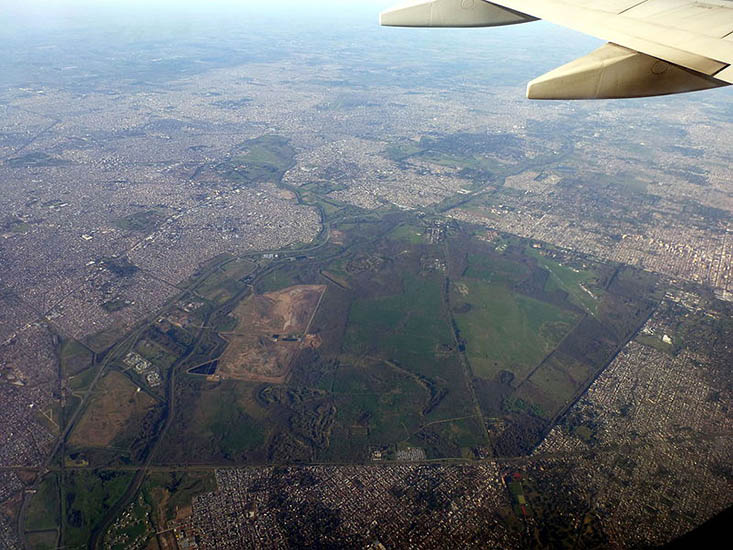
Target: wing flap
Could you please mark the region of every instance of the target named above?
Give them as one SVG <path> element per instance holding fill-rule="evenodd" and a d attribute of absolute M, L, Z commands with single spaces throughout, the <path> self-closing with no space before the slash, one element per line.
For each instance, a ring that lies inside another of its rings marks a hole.
<path fill-rule="evenodd" d="M 533 21 L 537 19 L 507 8 L 479 0 L 412 0 L 384 11 L 380 15 L 380 25 L 385 26 L 416 27 L 487 27 L 509 25 Z"/>
<path fill-rule="evenodd" d="M 730 41 L 687 30 L 685 20 L 675 18 L 674 24 L 669 20 L 666 25 L 654 20 L 660 15 L 645 14 L 641 17 L 632 17 L 633 12 L 656 0 L 649 0 L 615 14 L 603 10 L 604 3 L 587 3 L 582 0 L 499 0 L 500 5 L 601 38 L 710 76 L 714 75 L 733 63 L 733 45 Z M 720 23 L 716 29 L 716 33 L 723 33 L 726 27 L 733 31 L 733 9 L 715 4 L 709 4 L 724 11 L 717 12 Z M 696 4 L 690 0 L 683 3 L 666 5 L 679 7 Z"/>
<path fill-rule="evenodd" d="M 527 97 L 531 99 L 611 99 L 652 96 L 702 90 L 723 86 L 725 83 L 705 75 L 700 74 L 615 44 L 607 44 L 590 54 L 556 69 L 530 82 L 527 89 Z"/>
<path fill-rule="evenodd" d="M 381 25 L 390 26 L 437 27 L 482 27 L 514 24 L 542 19 L 607 40 L 609 44 L 586 56 L 548 73 L 531 82 L 528 88 L 528 97 L 549 99 L 642 97 L 706 89 L 733 83 L 733 0 L 493 0 L 412 0 L 380 14 Z"/>

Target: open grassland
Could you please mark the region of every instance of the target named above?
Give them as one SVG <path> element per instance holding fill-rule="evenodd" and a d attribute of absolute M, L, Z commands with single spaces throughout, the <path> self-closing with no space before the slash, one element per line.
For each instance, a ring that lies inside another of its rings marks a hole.
<path fill-rule="evenodd" d="M 187 377 L 185 384 L 179 392 L 178 399 L 183 405 L 177 408 L 175 417 L 161 445 L 155 461 L 162 463 L 182 461 L 195 463 L 200 462 L 217 462 L 222 463 L 245 462 L 251 459 L 262 458 L 261 453 L 257 453 L 265 443 L 269 427 L 259 411 L 252 411 L 258 407 L 251 397 L 256 387 L 244 382 L 228 380 L 213 384 L 200 377 Z"/>
<path fill-rule="evenodd" d="M 149 339 L 142 339 L 136 343 L 135 348 L 136 352 L 156 366 L 163 370 L 170 368 L 174 362 L 178 359 L 178 355 L 172 352 L 167 348 L 159 343 Z"/>
<path fill-rule="evenodd" d="M 459 457 L 466 458 L 471 458 L 475 456 L 473 450 L 478 447 L 483 447 L 488 445 L 485 429 L 477 416 L 467 416 L 467 417 L 443 420 L 428 423 L 419 431 L 411 436 L 410 443 L 425 450 L 427 458 Z"/>
<path fill-rule="evenodd" d="M 328 454 L 337 457 L 350 455 L 348 447 L 361 446 L 360 454 L 364 457 L 369 446 L 376 447 L 389 446 L 408 439 L 412 433 L 418 430 L 422 419 L 422 411 L 430 399 L 429 391 L 416 377 L 408 373 L 382 363 L 366 363 L 359 366 L 344 366 L 336 371 L 332 392 L 336 409 L 335 423 L 331 446 Z"/>
<path fill-rule="evenodd" d="M 90 367 L 93 361 L 93 355 L 90 350 L 74 339 L 66 339 L 62 341 L 60 352 L 61 368 L 64 375 L 69 377 L 77 375 Z"/>
<path fill-rule="evenodd" d="M 63 548 L 84 548 L 88 545 L 92 532 L 101 522 L 109 510 L 122 495 L 133 477 L 133 472 L 124 472 L 81 470 L 67 471 L 63 481 L 65 510 L 63 536 Z"/>
<path fill-rule="evenodd" d="M 197 294 L 214 303 L 220 305 L 226 302 L 243 290 L 247 285 L 242 281 L 257 268 L 257 264 L 249 260 L 243 259 L 230 262 L 217 270 L 201 282 L 196 288 Z"/>
<path fill-rule="evenodd" d="M 555 353 L 538 367 L 521 386 L 514 396 L 526 403 L 532 403 L 534 407 L 533 412 L 539 416 L 549 419 L 562 407 L 568 404 L 575 393 L 585 382 L 593 372 L 593 366 L 589 364 L 574 359 L 561 353 Z"/>
<path fill-rule="evenodd" d="M 110 371 L 100 381 L 96 387 L 90 403 L 78 424 L 72 432 L 69 439 L 69 444 L 76 447 L 105 447 L 110 445 L 130 427 L 134 429 L 134 424 L 142 419 L 148 411 L 154 407 L 156 401 L 144 391 L 140 391 L 127 377 L 116 371 Z"/>
<path fill-rule="evenodd" d="M 297 271 L 284 269 L 275 269 L 260 279 L 259 278 L 256 288 L 258 293 L 265 293 L 278 291 L 288 287 L 297 285 L 299 280 L 299 275 Z"/>
<path fill-rule="evenodd" d="M 370 354 L 393 360 L 405 369 L 428 376 L 440 374 L 441 368 L 439 355 L 442 347 L 452 344 L 450 327 L 444 316 L 441 296 L 443 279 L 439 276 L 405 273 L 402 278 L 404 291 L 394 296 L 358 299 L 354 301 L 349 316 L 348 326 L 344 342 L 344 351 L 352 355 Z"/>
<path fill-rule="evenodd" d="M 369 357 L 381 359 L 419 377 L 429 390 L 430 398 L 423 411 L 426 421 L 465 416 L 471 413 L 471 396 L 457 352 L 451 327 L 446 314 L 443 302 L 444 278 L 440 272 L 417 273 L 409 269 L 393 271 L 380 275 L 385 279 L 400 277 L 402 285 L 391 283 L 392 287 L 400 289 L 401 293 L 385 296 L 355 298 L 350 308 L 342 349 L 346 357 Z"/>
<path fill-rule="evenodd" d="M 454 304 L 463 303 L 470 305 L 454 315 L 462 336 L 466 342 L 466 352 L 475 375 L 492 380 L 498 377 L 502 371 L 512 372 L 516 382 L 522 381 L 541 360 L 556 347 L 560 341 L 572 328 L 577 319 L 577 315 L 553 305 L 511 291 L 503 284 L 490 283 L 476 279 L 464 278 L 455 284 L 452 291 Z"/>
<path fill-rule="evenodd" d="M 527 248 L 528 252 L 536 259 L 538 265 L 549 272 L 550 276 L 547 281 L 545 289 L 549 293 L 557 289 L 567 293 L 571 301 L 592 315 L 597 316 L 599 312 L 599 307 L 605 295 L 605 291 L 598 287 L 596 274 L 592 271 L 579 269 L 562 264 L 532 248 Z"/>
<path fill-rule="evenodd" d="M 417 162 L 424 162 L 461 171 L 467 175 L 488 177 L 504 174 L 507 170 L 506 164 L 511 162 L 522 155 L 517 146 L 516 140 L 511 136 L 501 136 L 491 137 L 481 134 L 457 134 L 448 136 L 424 136 L 419 140 L 401 140 L 388 145 L 385 151 L 385 156 L 393 161 L 402 163 Z M 501 142 L 504 150 L 509 153 L 509 157 L 500 159 L 487 152 L 494 150 L 496 138 Z"/>
<path fill-rule="evenodd" d="M 33 531 L 54 530 L 58 528 L 58 521 L 60 510 L 59 492 L 58 479 L 56 473 L 50 473 L 41 482 L 36 492 L 32 497 L 26 513 L 25 522 L 25 527 L 27 531 Z"/>
<path fill-rule="evenodd" d="M 410 224 L 402 224 L 399 225 L 387 235 L 388 238 L 407 242 L 411 244 L 420 244 L 426 242 L 424 227 Z"/>
<path fill-rule="evenodd" d="M 147 233 L 156 229 L 159 225 L 165 221 L 169 214 L 168 210 L 163 208 L 159 208 L 140 211 L 121 218 L 115 221 L 115 225 L 119 228 L 128 231 L 134 231 L 143 233 Z"/>
<path fill-rule="evenodd" d="M 295 151 L 289 144 L 287 138 L 275 135 L 264 135 L 264 136 L 245 142 L 239 146 L 239 151 L 232 158 L 225 168 L 227 174 L 231 179 L 245 183 L 263 183 L 268 182 L 279 183 L 283 175 L 294 164 Z"/>
<path fill-rule="evenodd" d="M 511 284 L 516 283 L 526 278 L 529 274 L 529 267 L 525 264 L 518 261 L 506 258 L 499 255 L 494 255 L 468 254 L 468 265 L 464 273 L 465 277 L 482 280 L 490 283 L 501 284 Z"/>

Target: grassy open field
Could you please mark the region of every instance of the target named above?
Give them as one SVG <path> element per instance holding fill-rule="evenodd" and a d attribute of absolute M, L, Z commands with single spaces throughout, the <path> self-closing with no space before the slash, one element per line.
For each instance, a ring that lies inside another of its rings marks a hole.
<path fill-rule="evenodd" d="M 297 271 L 284 269 L 276 269 L 259 280 L 256 287 L 257 292 L 262 293 L 271 292 L 281 290 L 284 288 L 298 284 L 299 280 Z"/>
<path fill-rule="evenodd" d="M 83 415 L 69 437 L 69 445 L 80 448 L 87 447 L 106 447 L 110 445 L 118 438 L 123 437 L 127 430 L 135 431 L 135 426 L 155 405 L 156 401 L 144 391 L 140 391 L 126 376 L 116 371 L 109 371 L 99 382 L 95 388 L 93 396 Z"/>
<path fill-rule="evenodd" d="M 61 344 L 60 353 L 61 368 L 63 375 L 68 377 L 75 376 L 92 366 L 93 359 L 93 355 L 90 350 L 74 339 L 64 339 Z"/>
<path fill-rule="evenodd" d="M 99 367 L 90 367 L 82 371 L 75 375 L 69 377 L 68 380 L 70 388 L 75 392 L 82 392 L 88 389 L 89 386 L 95 377 Z"/>
<path fill-rule="evenodd" d="M 164 346 L 157 342 L 146 338 L 143 338 L 136 343 L 135 347 L 135 351 L 154 365 L 164 371 L 172 366 L 179 356 Z"/>
<path fill-rule="evenodd" d="M 562 407 L 566 405 L 575 393 L 592 374 L 594 369 L 592 364 L 580 361 L 559 352 L 554 354 L 543 363 L 539 367 L 521 386 L 515 394 L 515 397 L 535 406 L 534 411 L 538 415 L 549 419 Z"/>
<path fill-rule="evenodd" d="M 58 522 L 60 509 L 58 480 L 56 473 L 50 473 L 41 482 L 36 493 L 31 498 L 29 506 L 26 513 L 25 522 L 26 531 L 54 530 L 58 528 Z"/>
<path fill-rule="evenodd" d="M 528 247 L 527 252 L 536 259 L 538 265 L 549 272 L 550 276 L 547 281 L 545 290 L 551 292 L 556 289 L 560 289 L 568 294 L 571 301 L 592 315 L 597 316 L 599 307 L 605 295 L 605 291 L 597 286 L 597 275 L 592 270 L 583 270 L 564 265 L 547 256 L 540 253 L 535 249 Z"/>
<path fill-rule="evenodd" d="M 474 458 L 473 448 L 488 446 L 486 431 L 478 417 L 474 416 L 469 416 L 461 418 L 451 419 L 428 423 L 411 436 L 410 443 L 425 450 L 427 458 L 459 457 L 468 458 Z"/>
<path fill-rule="evenodd" d="M 389 238 L 407 242 L 411 244 L 420 244 L 426 241 L 425 235 L 423 227 L 411 224 L 400 224 L 386 236 Z"/>
<path fill-rule="evenodd" d="M 133 473 L 127 472 L 77 470 L 66 472 L 63 484 L 64 494 L 65 512 L 63 534 L 63 543 L 65 548 L 85 548 L 89 542 L 92 532 L 103 519 L 108 510 L 113 506 L 122 495 L 132 478 Z"/>
<path fill-rule="evenodd" d="M 219 305 L 224 303 L 243 290 L 248 285 L 242 280 L 256 269 L 257 264 L 251 260 L 243 259 L 228 263 L 205 279 L 196 287 L 197 294 Z"/>
<path fill-rule="evenodd" d="M 129 231 L 150 232 L 160 225 L 168 216 L 167 209 L 154 209 L 144 210 L 124 217 L 116 220 L 115 225 L 121 229 Z"/>
<path fill-rule="evenodd" d="M 419 429 L 422 418 L 422 411 L 430 397 L 428 389 L 414 376 L 383 363 L 375 362 L 365 362 L 359 366 L 345 366 L 337 370 L 334 377 L 333 394 L 336 411 L 335 423 L 329 455 L 336 457 L 348 455 L 355 445 L 361 446 L 361 456 L 366 458 L 368 447 L 379 447 L 391 445 L 409 439 L 410 435 Z"/>
<path fill-rule="evenodd" d="M 429 421 L 468 415 L 471 411 L 470 394 L 457 354 L 450 324 L 444 312 L 442 297 L 444 280 L 440 273 L 421 274 L 408 271 L 401 274 L 403 292 L 397 295 L 359 298 L 354 301 L 350 310 L 342 348 L 344 353 L 350 356 L 370 356 L 390 361 L 401 368 L 422 377 L 431 391 L 433 402 L 426 407 L 425 416 Z"/>
<path fill-rule="evenodd" d="M 529 268 L 526 264 L 510 259 L 505 258 L 498 255 L 484 255 L 476 253 L 468 254 L 468 265 L 463 276 L 474 279 L 480 279 L 489 283 L 509 285 L 524 280 L 529 274 Z"/>
<path fill-rule="evenodd" d="M 403 140 L 388 145 L 385 151 L 386 157 L 397 162 L 403 162 L 414 159 L 450 168 L 468 170 L 475 174 L 489 175 L 502 172 L 502 165 L 492 158 L 486 155 L 486 151 L 491 150 L 482 145 L 481 136 L 458 135 L 437 137 L 423 136 L 419 141 L 411 140 Z"/>
<path fill-rule="evenodd" d="M 284 174 L 294 163 L 295 151 L 289 144 L 288 140 L 282 136 L 272 135 L 264 135 L 264 136 L 245 142 L 238 147 L 240 151 L 234 155 L 225 170 L 230 178 L 245 183 L 279 182 Z"/>
<path fill-rule="evenodd" d="M 343 345 L 344 352 L 354 355 L 371 354 L 394 360 L 403 368 L 426 375 L 440 374 L 439 355 L 442 346 L 453 344 L 450 327 L 443 314 L 442 295 L 443 278 L 436 275 L 424 275 L 405 273 L 402 278 L 404 292 L 395 296 L 355 299 L 349 315 L 349 323 Z"/>
<path fill-rule="evenodd" d="M 173 423 L 162 441 L 155 460 L 160 463 L 182 462 L 218 462 L 224 464 L 234 462 L 246 462 L 250 460 L 261 460 L 264 453 L 263 448 L 271 428 L 260 410 L 255 410 L 257 405 L 251 397 L 258 386 L 244 382 L 230 380 L 214 383 L 197 376 L 187 376 L 177 398 L 179 403 Z"/>
<path fill-rule="evenodd" d="M 513 292 L 505 284 L 490 283 L 477 279 L 464 278 L 454 284 L 453 293 L 453 302 L 470 304 L 466 312 L 455 312 L 455 319 L 462 336 L 466 342 L 466 352 L 475 375 L 492 380 L 498 377 L 503 370 L 514 374 L 514 380 L 519 383 L 546 355 L 552 351 L 577 320 L 577 315 L 553 305 Z"/>

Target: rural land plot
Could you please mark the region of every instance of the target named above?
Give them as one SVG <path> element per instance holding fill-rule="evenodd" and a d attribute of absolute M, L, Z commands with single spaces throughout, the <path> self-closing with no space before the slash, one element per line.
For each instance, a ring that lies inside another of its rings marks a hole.
<path fill-rule="evenodd" d="M 62 482 L 63 492 L 62 499 L 64 505 L 62 546 L 68 548 L 82 548 L 87 546 L 93 532 L 101 523 L 108 512 L 120 498 L 131 481 L 134 474 L 130 472 L 120 472 L 97 470 L 75 470 L 66 472 Z"/>
<path fill-rule="evenodd" d="M 281 290 L 247 297 L 235 309 L 233 314 L 239 321 L 233 332 L 224 335 L 229 343 L 224 353 L 219 360 L 218 377 L 282 384 L 287 378 L 296 355 L 304 347 L 319 347 L 319 337 L 309 333 L 310 324 L 317 311 L 327 287 L 323 285 L 298 285 Z"/>
<path fill-rule="evenodd" d="M 157 401 L 146 392 L 137 387 L 124 375 L 117 371 L 113 370 L 104 375 L 95 389 L 89 405 L 69 437 L 69 446 L 80 449 L 91 447 L 104 448 L 112 446 L 128 446 L 138 433 L 143 418 L 155 408 Z"/>
<path fill-rule="evenodd" d="M 405 273 L 402 277 L 403 293 L 395 295 L 355 299 L 351 307 L 343 345 L 344 353 L 350 356 L 367 356 L 380 358 L 420 377 L 439 399 L 426 410 L 426 416 L 431 420 L 435 420 L 470 415 L 472 411 L 469 393 L 455 347 L 450 325 L 445 315 L 442 294 L 444 278 L 436 274 Z"/>
<path fill-rule="evenodd" d="M 554 349 L 566 334 L 571 331 L 578 318 L 576 313 L 511 291 L 505 284 L 489 283 L 479 279 L 464 278 L 453 284 L 453 303 L 460 304 L 454 310 L 454 317 L 462 336 L 466 342 L 466 352 L 475 376 L 493 380 L 498 379 L 504 371 L 512 373 L 514 382 L 519 383 L 527 377 L 535 366 Z"/>
<path fill-rule="evenodd" d="M 160 464 L 179 463 L 215 463 L 226 464 L 264 461 L 265 455 L 264 446 L 272 429 L 273 419 L 266 418 L 264 410 L 259 406 L 254 397 L 259 385 L 237 380 L 211 381 L 201 376 L 185 376 L 177 390 L 175 417 L 156 451 L 155 462 Z"/>

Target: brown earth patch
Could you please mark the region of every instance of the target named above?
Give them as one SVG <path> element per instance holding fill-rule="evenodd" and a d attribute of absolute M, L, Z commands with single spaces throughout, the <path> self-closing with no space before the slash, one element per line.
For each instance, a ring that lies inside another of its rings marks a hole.
<path fill-rule="evenodd" d="M 332 244 L 339 245 L 343 245 L 345 237 L 345 232 L 340 230 L 331 230 L 330 237 Z"/>
<path fill-rule="evenodd" d="M 127 377 L 116 371 L 111 371 L 101 380 L 89 406 L 84 413 L 79 423 L 73 431 L 69 440 L 70 445 L 90 447 L 106 447 L 118 436 L 133 417 L 142 418 L 155 404 L 155 400 L 144 391 L 140 391 Z"/>
<path fill-rule="evenodd" d="M 277 196 L 282 199 L 287 200 L 292 200 L 296 199 L 296 197 L 295 193 L 289 190 L 285 189 L 279 189 L 277 192 Z"/>
<path fill-rule="evenodd" d="M 219 360 L 219 369 L 217 374 L 224 378 L 274 383 L 283 383 L 290 371 L 291 362 L 303 347 L 318 347 L 321 341 L 317 336 L 307 334 L 311 323 L 326 289 L 326 285 L 298 285 L 281 290 L 247 298 L 238 305 L 233 314 L 239 321 L 235 332 L 225 335 L 230 344 Z"/>

